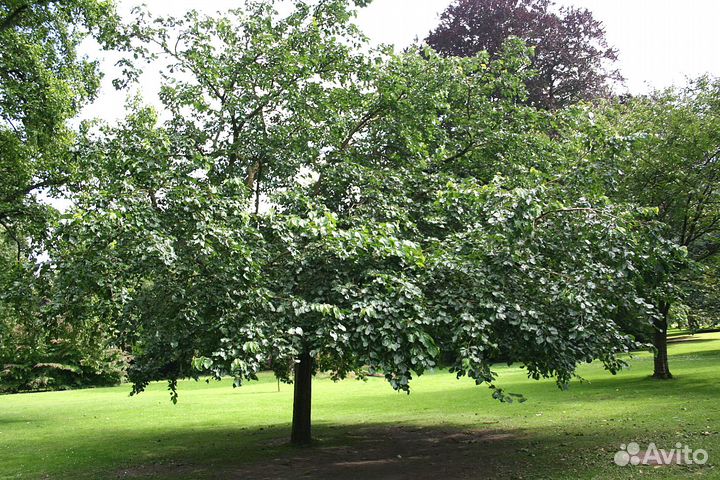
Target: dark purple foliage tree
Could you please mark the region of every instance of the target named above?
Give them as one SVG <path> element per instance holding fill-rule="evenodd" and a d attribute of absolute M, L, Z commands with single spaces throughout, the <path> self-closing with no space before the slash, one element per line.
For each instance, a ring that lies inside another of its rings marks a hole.
<path fill-rule="evenodd" d="M 441 54 L 451 56 L 471 56 L 485 49 L 493 56 L 498 53 L 503 42 L 510 36 L 520 37 L 536 50 L 533 65 L 538 74 L 528 82 L 529 101 L 536 106 L 549 109 L 559 108 L 580 101 L 609 95 L 613 83 L 622 81 L 619 71 L 612 66 L 617 59 L 617 51 L 608 46 L 603 25 L 587 9 L 567 8 L 554 9 L 551 0 L 455 0 L 442 15 L 438 26 L 426 39 L 427 43 Z"/>

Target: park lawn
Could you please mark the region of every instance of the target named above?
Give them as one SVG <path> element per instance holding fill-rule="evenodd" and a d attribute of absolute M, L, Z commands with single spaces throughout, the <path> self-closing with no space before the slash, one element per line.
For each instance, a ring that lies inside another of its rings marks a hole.
<path fill-rule="evenodd" d="M 433 429 L 485 430 L 502 433 L 487 455 L 493 455 L 492 475 L 498 478 L 599 479 L 654 478 L 720 478 L 720 333 L 676 336 L 670 348 L 671 369 L 677 378 L 668 382 L 647 379 L 652 369 L 652 356 L 642 352 L 629 360 L 630 367 L 614 377 L 595 364 L 582 366 L 579 371 L 584 381 L 574 381 L 569 391 L 560 391 L 552 381 L 529 381 L 521 368 L 500 366 L 498 386 L 527 396 L 526 403 L 502 404 L 490 398 L 489 389 L 441 371 L 427 374 L 414 381 L 412 395 L 395 393 L 382 378 L 371 378 L 366 382 L 350 380 L 335 383 L 321 376 L 314 383 L 314 432 L 320 446 L 353 444 L 354 432 L 367 427 L 385 428 L 404 425 Z M 264 374 L 259 381 L 234 390 L 228 382 L 181 382 L 179 403 L 173 406 L 163 383 L 153 384 L 140 396 L 128 397 L 129 386 L 85 390 L 0 396 L 0 479 L 159 478 L 223 478 L 235 469 L 292 456 L 297 452 L 283 442 L 289 435 L 292 386 L 282 385 L 279 393 L 271 374 Z M 620 444 L 633 441 L 669 449 L 679 442 L 709 452 L 710 461 L 707 466 L 617 467 L 612 460 Z M 483 478 L 483 458 L 468 458 L 468 469 Z"/>

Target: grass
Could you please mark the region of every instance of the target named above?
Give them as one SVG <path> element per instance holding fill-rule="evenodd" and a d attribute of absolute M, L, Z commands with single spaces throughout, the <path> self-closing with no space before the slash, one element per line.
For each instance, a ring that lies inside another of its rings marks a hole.
<path fill-rule="evenodd" d="M 395 393 L 382 378 L 370 378 L 366 383 L 351 380 L 335 383 L 323 377 L 315 380 L 313 421 L 321 446 L 352 444 L 352 433 L 365 426 L 411 425 L 432 428 L 486 429 L 513 434 L 498 445 L 506 454 L 495 458 L 499 478 L 595 479 L 720 477 L 720 446 L 720 332 L 678 338 L 670 345 L 671 369 L 677 378 L 670 381 L 651 381 L 652 357 L 644 352 L 630 359 L 630 367 L 614 378 L 595 364 L 583 366 L 579 372 L 586 382 L 574 381 L 569 391 L 559 391 L 552 381 L 529 381 L 520 368 L 499 366 L 501 388 L 525 394 L 527 403 L 501 404 L 490 398 L 488 390 L 443 372 L 427 374 L 414 382 L 412 395 Z M 132 475 L 148 478 L 211 478 L 214 472 L 290 456 L 295 453 L 280 440 L 288 437 L 292 395 L 292 386 L 282 385 L 280 393 L 272 376 L 263 374 L 259 382 L 234 390 L 228 383 L 181 382 L 179 404 L 171 405 L 163 383 L 154 384 L 141 396 L 128 397 L 129 386 L 88 390 L 0 396 L 0 479 L 56 479 L 115 478 Z M 670 449 L 678 442 L 709 452 L 710 466 L 618 467 L 611 461 L 620 444 L 632 441 Z"/>

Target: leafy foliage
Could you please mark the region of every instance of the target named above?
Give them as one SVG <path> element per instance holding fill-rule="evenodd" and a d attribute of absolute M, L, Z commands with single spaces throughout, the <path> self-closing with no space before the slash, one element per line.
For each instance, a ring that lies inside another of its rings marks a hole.
<path fill-rule="evenodd" d="M 0 369 L 0 388 L 11 391 L 117 382 L 123 377 L 124 359 L 108 339 L 109 332 L 98 317 L 78 319 L 72 325 L 62 317 L 46 311 L 53 289 L 52 272 L 38 272 L 34 263 L 37 256 L 43 252 L 48 225 L 56 220 L 57 212 L 40 199 L 42 193 L 53 195 L 81 174 L 72 153 L 76 137 L 67 123 L 97 92 L 100 76 L 96 63 L 77 54 L 78 44 L 90 35 L 107 45 L 116 41 L 114 26 L 116 19 L 112 3 L 104 0 L 38 1 L 11 1 L 0 4 L 0 187 Z"/>
<path fill-rule="evenodd" d="M 86 386 L 109 385 L 117 384 L 124 379 L 127 361 L 122 351 L 117 348 L 102 319 L 96 317 L 70 318 L 51 312 L 48 300 L 52 295 L 52 283 L 48 272 L 37 272 L 35 266 L 28 262 L 18 263 L 13 255 L 2 255 L 0 262 L 0 391 L 7 392 L 72 388 Z"/>
<path fill-rule="evenodd" d="M 660 220 L 669 225 L 670 240 L 687 248 L 692 258 L 701 262 L 714 256 L 719 250 L 720 212 L 718 208 L 718 178 L 720 174 L 718 161 L 720 109 L 720 82 L 710 78 L 702 77 L 691 82 L 685 89 L 678 91 L 672 89 L 632 100 L 618 106 L 620 116 L 615 116 L 623 134 L 632 142 L 623 170 L 627 173 L 621 186 L 624 196 L 635 202 L 658 208 Z"/>
<path fill-rule="evenodd" d="M 32 236 L 36 242 L 41 240 L 47 222 L 54 211 L 37 198 L 37 193 L 45 189 L 56 191 L 70 180 L 77 170 L 72 158 L 73 135 L 66 121 L 76 115 L 82 106 L 94 98 L 98 88 L 100 75 L 96 63 L 77 54 L 77 46 L 90 33 L 103 42 L 109 43 L 112 39 L 115 16 L 112 3 L 104 0 L 42 1 L 12 1 L 0 5 L 0 154 L 3 160 L 0 170 L 0 222 L 2 233 L 12 239 L 19 256 L 29 254 L 28 236 Z"/>
<path fill-rule="evenodd" d="M 88 177 L 76 194 L 77 208 L 58 231 L 59 240 L 53 257 L 65 297 L 57 302 L 100 311 L 127 337 L 135 355 L 130 374 L 138 393 L 153 379 L 166 378 L 175 401 L 177 378 L 232 375 L 238 386 L 270 362 L 278 377 L 287 381 L 299 356 L 312 356 L 315 368 L 331 372 L 334 378 L 380 371 L 395 389 L 408 391 L 412 376 L 434 367 L 442 350 L 455 352 L 454 372 L 490 384 L 499 400 L 515 398 L 494 385 L 494 363 L 521 361 L 532 378 L 553 377 L 564 387 L 580 362 L 600 358 L 612 372 L 623 366 L 616 355 L 635 346 L 613 320 L 619 305 L 650 305 L 635 287 L 643 258 L 646 212 L 631 205 L 615 204 L 604 195 L 605 169 L 593 161 L 596 130 L 583 108 L 555 117 L 523 104 L 530 54 L 519 40 L 508 41 L 496 57 L 442 58 L 430 50 L 401 54 L 369 49 L 350 21 L 353 13 L 342 0 L 310 4 L 299 0 L 288 17 L 279 16 L 268 2 L 255 2 L 216 19 L 191 12 L 182 18 L 149 19 L 142 11 L 131 30 L 139 56 L 168 60 L 161 97 L 170 119 L 159 125 L 157 114 L 135 102 L 124 124 L 86 129 L 81 155 Z"/>

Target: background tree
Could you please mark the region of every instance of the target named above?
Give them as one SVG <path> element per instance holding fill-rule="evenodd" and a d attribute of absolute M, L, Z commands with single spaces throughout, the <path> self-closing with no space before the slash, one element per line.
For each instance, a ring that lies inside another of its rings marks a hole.
<path fill-rule="evenodd" d="M 65 309 L 62 313 L 53 309 L 51 300 L 56 294 L 54 272 L 48 269 L 40 269 L 34 261 L 23 258 L 18 262 L 14 244 L 0 241 L 0 392 L 12 392 L 74 388 L 92 385 L 116 385 L 125 378 L 126 360 L 122 351 L 118 349 L 112 330 L 108 329 L 105 317 L 97 315 L 100 309 L 94 308 L 91 314 L 74 307 L 71 318 Z"/>
<path fill-rule="evenodd" d="M 538 107 L 550 109 L 560 108 L 584 100 L 606 96 L 611 92 L 612 84 L 622 80 L 619 71 L 612 66 L 617 59 L 617 51 L 607 45 L 603 24 L 595 19 L 589 10 L 563 7 L 555 9 L 552 0 L 456 0 L 444 12 L 436 29 L 427 36 L 426 42 L 443 55 L 471 56 L 481 51 L 487 51 L 493 56 L 499 52 L 502 44 L 510 36 L 519 37 L 534 49 L 533 67 L 538 73 L 527 82 L 530 102 Z"/>
<path fill-rule="evenodd" d="M 3 160 L 0 166 L 0 223 L 2 233 L 15 243 L 18 256 L 28 256 L 28 236 L 39 242 L 47 219 L 54 210 L 38 199 L 38 194 L 47 191 L 56 193 L 77 171 L 72 154 L 73 134 L 67 123 L 86 103 L 94 98 L 99 87 L 100 73 L 95 62 L 78 55 L 77 48 L 80 42 L 90 34 L 102 42 L 109 42 L 115 33 L 114 25 L 116 18 L 112 2 L 102 0 L 44 1 L 12 0 L 0 4 L 0 155 Z"/>
<path fill-rule="evenodd" d="M 79 55 L 76 50 L 81 41 L 92 36 L 105 45 L 115 41 L 116 17 L 112 2 L 97 0 L 43 1 L 11 0 L 0 3 L 0 169 L 0 368 L 0 389 L 13 391 L 40 388 L 58 388 L 90 383 L 115 383 L 123 376 L 121 357 L 107 343 L 106 334 L 95 336 L 103 324 L 97 319 L 88 319 L 87 329 L 82 329 L 79 322 L 71 329 L 61 316 L 55 317 L 45 310 L 52 292 L 52 272 L 38 270 L 34 259 L 44 250 L 47 229 L 57 216 L 56 210 L 40 198 L 43 193 L 51 196 L 59 194 L 62 188 L 81 174 L 73 152 L 75 135 L 68 123 L 95 95 L 99 86 L 100 73 L 95 62 Z"/>
<path fill-rule="evenodd" d="M 717 255 L 711 259 L 704 261 L 700 272 L 691 272 L 699 274 L 686 278 L 684 288 L 685 294 L 682 300 L 684 305 L 679 305 L 677 311 L 672 313 L 672 322 L 693 332 L 720 326 L 720 301 L 716 295 L 720 278 Z"/>
<path fill-rule="evenodd" d="M 665 239 L 688 251 L 689 258 L 695 262 L 695 268 L 676 270 L 660 265 L 648 279 L 651 284 L 664 277 L 670 282 L 656 299 L 656 304 L 662 315 L 655 322 L 655 334 L 654 343 L 657 350 L 654 377 L 659 378 L 671 378 L 667 357 L 667 332 L 672 304 L 682 300 L 682 290 L 689 304 L 710 306 L 714 303 L 705 297 L 708 285 L 714 281 L 714 267 L 720 247 L 720 205 L 718 197 L 720 186 L 720 164 L 717 157 L 720 152 L 720 83 L 714 79 L 704 77 L 693 81 L 684 89 L 660 91 L 645 97 L 638 97 L 613 107 L 609 120 L 615 127 L 621 138 L 628 142 L 629 147 L 616 171 L 620 198 L 626 201 L 657 208 L 659 220 L 666 225 Z"/>

